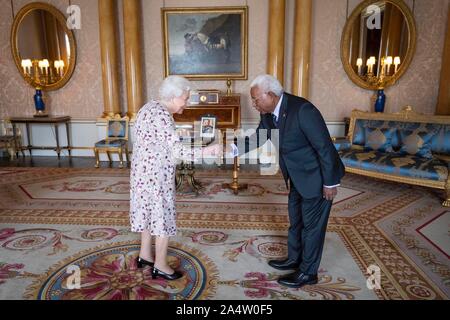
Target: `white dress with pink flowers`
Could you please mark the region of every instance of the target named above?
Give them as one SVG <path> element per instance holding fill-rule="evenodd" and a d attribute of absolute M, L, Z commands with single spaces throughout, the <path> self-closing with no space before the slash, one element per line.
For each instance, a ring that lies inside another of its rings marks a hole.
<path fill-rule="evenodd" d="M 198 157 L 202 150 L 198 148 L 191 148 L 182 144 L 175 130 L 175 124 L 172 116 L 166 108 L 159 102 L 152 100 L 141 108 L 136 117 L 134 128 L 134 138 L 130 177 L 130 218 L 131 230 L 135 232 L 150 231 L 151 235 L 162 236 L 174 236 L 176 232 L 176 217 L 175 198 L 176 194 L 175 183 L 175 173 L 177 160 L 194 161 L 194 156 Z"/>

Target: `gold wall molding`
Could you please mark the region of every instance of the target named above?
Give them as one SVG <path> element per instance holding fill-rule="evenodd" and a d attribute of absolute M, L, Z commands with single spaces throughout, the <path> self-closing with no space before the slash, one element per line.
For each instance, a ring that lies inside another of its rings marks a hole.
<path fill-rule="evenodd" d="M 118 62 L 118 52 L 117 54 L 118 44 L 116 22 L 116 0 L 99 0 L 98 3 L 101 56 L 103 91 L 104 109 L 103 116 L 105 117 L 119 114 L 121 110 L 119 99 L 119 84 L 118 71 L 119 67 Z"/>
<path fill-rule="evenodd" d="M 283 86 L 284 80 L 284 59 L 285 37 L 285 0 L 269 0 L 269 33 L 268 48 L 267 73 L 272 75 L 278 79 Z"/>
<path fill-rule="evenodd" d="M 436 110 L 436 115 L 450 115 L 450 5 L 448 11 L 447 28 L 444 46 L 442 61 L 442 65 L 440 81 L 440 85 L 437 105 Z"/>
<path fill-rule="evenodd" d="M 142 107 L 143 103 L 142 78 L 142 61 L 141 48 L 140 27 L 141 23 L 140 8 L 140 0 L 124 0 L 123 5 L 124 42 L 126 79 L 127 95 L 127 114 L 130 118 L 134 118 L 138 110 Z"/>
<path fill-rule="evenodd" d="M 295 4 L 294 41 L 294 52 L 292 64 L 293 64 L 292 83 L 292 93 L 305 98 L 309 98 L 309 76 L 311 47 L 311 39 L 312 7 L 312 0 L 296 0 Z"/>

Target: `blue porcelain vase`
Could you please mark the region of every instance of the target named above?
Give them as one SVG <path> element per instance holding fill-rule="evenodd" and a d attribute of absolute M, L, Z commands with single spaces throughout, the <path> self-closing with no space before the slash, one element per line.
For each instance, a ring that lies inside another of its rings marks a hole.
<path fill-rule="evenodd" d="M 386 97 L 383 89 L 377 91 L 377 96 L 375 104 L 375 112 L 384 112 Z"/>
<path fill-rule="evenodd" d="M 42 92 L 40 89 L 36 89 L 36 92 L 34 96 L 34 100 L 36 112 L 39 114 L 41 114 L 45 113 L 45 104 L 42 97 Z"/>

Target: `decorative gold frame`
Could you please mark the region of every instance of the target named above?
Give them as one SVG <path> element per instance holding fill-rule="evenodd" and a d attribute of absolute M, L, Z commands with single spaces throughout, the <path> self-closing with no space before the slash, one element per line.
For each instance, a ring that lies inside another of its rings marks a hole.
<path fill-rule="evenodd" d="M 380 2 L 380 0 L 365 0 L 356 7 L 346 22 L 341 39 L 341 60 L 345 71 L 350 79 L 357 85 L 365 89 L 376 90 L 380 89 L 376 85 L 372 85 L 365 81 L 356 74 L 349 61 L 349 48 L 351 32 L 351 28 L 363 9 L 370 5 Z M 383 0 L 397 6 L 402 12 L 407 22 L 409 34 L 409 40 L 407 52 L 404 60 L 398 71 L 385 86 L 385 88 L 390 86 L 399 80 L 409 67 L 415 53 L 417 37 L 416 25 L 413 14 L 403 0 Z"/>
<path fill-rule="evenodd" d="M 67 20 L 63 14 L 56 8 L 50 4 L 39 2 L 35 2 L 26 5 L 18 12 L 14 19 L 11 31 L 10 40 L 12 54 L 17 68 L 25 81 L 35 88 L 40 87 L 44 90 L 48 90 L 48 91 L 60 89 L 62 87 L 69 81 L 73 74 L 75 68 L 77 56 L 75 38 L 73 32 L 67 26 Z M 55 16 L 58 21 L 61 25 L 68 36 L 71 53 L 68 68 L 62 79 L 52 84 L 42 85 L 35 82 L 34 79 L 25 76 L 22 71 L 21 60 L 18 50 L 18 38 L 17 40 L 19 26 L 26 15 L 31 11 L 36 9 L 40 9 L 48 11 Z"/>
<path fill-rule="evenodd" d="M 241 14 L 241 42 L 240 47 L 241 55 L 241 71 L 237 73 L 198 74 L 177 74 L 190 79 L 203 80 L 225 80 L 229 79 L 240 80 L 246 80 L 248 77 L 248 6 L 237 6 L 233 7 L 200 7 L 178 8 L 161 8 L 161 14 L 163 45 L 164 69 L 164 76 L 166 77 L 170 75 L 169 68 L 169 43 L 168 22 L 168 14 L 212 14 L 216 13 L 231 14 Z"/>
<path fill-rule="evenodd" d="M 385 113 L 365 112 L 356 109 L 352 111 L 348 134 L 347 138 L 350 143 L 353 141 L 353 137 L 356 120 L 361 119 L 367 120 L 388 121 L 395 121 L 421 123 L 443 124 L 450 125 L 450 116 L 435 116 L 420 114 L 413 111 L 411 106 L 407 106 L 397 113 Z M 446 207 L 450 207 L 450 173 L 448 176 L 446 181 L 436 181 L 424 179 L 411 178 L 379 173 L 362 169 L 346 167 L 346 171 L 351 173 L 397 182 L 446 190 L 446 198 L 442 205 Z M 436 155 L 436 157 L 448 162 L 450 162 L 450 157 L 443 155 Z"/>

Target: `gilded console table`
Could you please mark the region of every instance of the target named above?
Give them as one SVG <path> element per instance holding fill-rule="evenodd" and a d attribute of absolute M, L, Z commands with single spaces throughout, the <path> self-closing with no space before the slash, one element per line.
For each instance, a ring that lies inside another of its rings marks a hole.
<path fill-rule="evenodd" d="M 12 125 L 13 129 L 13 133 L 14 137 L 17 137 L 17 124 L 22 123 L 26 125 L 27 146 L 22 148 L 29 151 L 32 157 L 32 149 L 47 150 L 54 150 L 57 154 L 59 160 L 61 150 L 67 149 L 70 157 L 71 157 L 71 143 L 69 125 L 70 120 L 70 116 L 57 116 L 53 117 L 49 116 L 50 117 L 13 117 L 9 119 Z M 30 125 L 33 124 L 47 124 L 52 125 L 55 129 L 56 146 L 33 146 L 31 140 Z M 67 145 L 65 146 L 60 146 L 59 135 L 58 128 L 60 124 L 65 124 L 66 129 Z"/>

